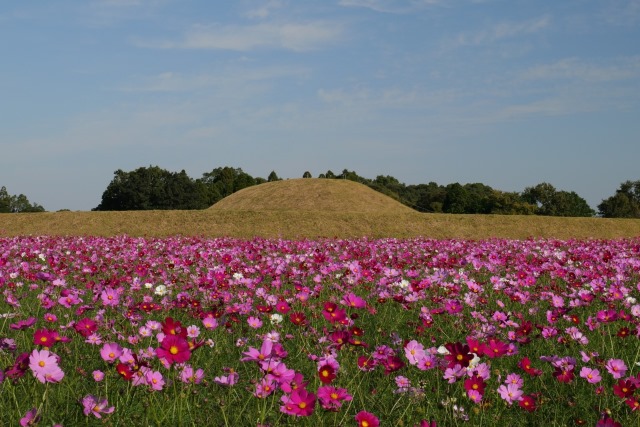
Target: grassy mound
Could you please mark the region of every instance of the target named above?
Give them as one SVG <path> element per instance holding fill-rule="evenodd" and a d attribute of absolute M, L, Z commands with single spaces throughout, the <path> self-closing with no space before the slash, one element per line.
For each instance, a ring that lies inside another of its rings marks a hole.
<path fill-rule="evenodd" d="M 216 211 L 289 211 L 308 212 L 312 211 L 331 212 L 346 212 L 400 214 L 410 213 L 415 211 L 397 201 L 362 184 L 347 180 L 301 178 L 270 182 L 246 188 L 227 197 L 214 204 L 210 209 Z"/>

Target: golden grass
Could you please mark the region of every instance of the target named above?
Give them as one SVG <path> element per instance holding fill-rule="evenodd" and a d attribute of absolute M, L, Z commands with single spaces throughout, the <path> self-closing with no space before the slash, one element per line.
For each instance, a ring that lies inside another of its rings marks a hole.
<path fill-rule="evenodd" d="M 213 205 L 210 209 L 216 211 L 225 210 L 244 211 L 289 211 L 293 210 L 303 212 L 315 211 L 330 212 L 348 212 L 398 214 L 414 212 L 414 210 L 362 184 L 348 180 L 301 178 L 264 183 L 243 189 L 227 197 Z"/>
<path fill-rule="evenodd" d="M 52 236 L 79 235 L 111 236 L 118 235 L 161 237 L 179 235 L 189 236 L 253 238 L 258 237 L 293 239 L 328 237 L 351 238 L 364 237 L 379 238 L 386 237 L 409 238 L 413 237 L 475 239 L 499 238 L 522 239 L 533 237 L 567 239 L 606 239 L 640 237 L 640 219 L 566 218 L 529 216 L 427 214 L 419 213 L 363 185 L 348 181 L 301 179 L 267 183 L 240 191 L 206 210 L 196 211 L 63 212 L 50 213 L 0 214 L 0 236 L 48 235 Z"/>

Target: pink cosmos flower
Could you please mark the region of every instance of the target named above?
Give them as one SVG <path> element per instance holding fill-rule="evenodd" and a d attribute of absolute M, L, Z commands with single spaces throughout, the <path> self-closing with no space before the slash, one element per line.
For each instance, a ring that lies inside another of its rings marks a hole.
<path fill-rule="evenodd" d="M 473 390 L 467 390 L 467 395 L 471 401 L 473 401 L 475 403 L 480 403 L 482 400 L 483 396 L 479 391 L 475 390 L 471 389 Z"/>
<path fill-rule="evenodd" d="M 273 346 L 273 342 L 269 340 L 264 340 L 260 350 L 250 347 L 248 351 L 243 353 L 246 357 L 239 359 L 242 361 L 251 361 L 262 362 L 269 359 L 271 356 Z"/>
<path fill-rule="evenodd" d="M 224 376 L 218 376 L 214 378 L 214 382 L 220 385 L 231 386 L 235 385 L 236 384 L 239 377 L 239 373 L 233 372 L 228 375 Z"/>
<path fill-rule="evenodd" d="M 500 397 L 504 400 L 510 405 L 514 402 L 522 399 L 523 391 L 519 387 L 513 384 L 509 384 L 505 385 L 501 385 L 497 390 L 500 395 Z"/>
<path fill-rule="evenodd" d="M 182 382 L 187 383 L 200 384 L 204 376 L 204 371 L 201 369 L 197 369 L 195 372 L 192 367 L 187 365 L 183 369 L 180 374 L 180 378 Z"/>
<path fill-rule="evenodd" d="M 152 390 L 158 391 L 162 390 L 165 383 L 164 379 L 161 373 L 157 371 L 148 370 L 145 374 L 146 383 L 150 386 Z"/>
<path fill-rule="evenodd" d="M 623 360 L 619 359 L 610 359 L 605 366 L 608 372 L 612 375 L 614 379 L 618 379 L 623 377 L 626 373 L 628 369 L 626 365 Z"/>
<path fill-rule="evenodd" d="M 284 395 L 280 398 L 283 404 L 280 408 L 280 411 L 289 415 L 300 416 L 308 416 L 312 414 L 314 410 L 316 399 L 316 395 L 304 389 L 296 389 L 289 395 Z"/>
<path fill-rule="evenodd" d="M 425 358 L 425 353 L 424 346 L 415 340 L 411 340 L 404 348 L 406 357 L 411 365 L 417 365 L 421 359 Z"/>
<path fill-rule="evenodd" d="M 100 352 L 102 359 L 110 363 L 114 362 L 118 358 L 123 354 L 123 350 L 121 346 L 116 343 L 107 343 L 103 345 L 103 346 Z"/>
<path fill-rule="evenodd" d="M 256 329 L 260 328 L 263 324 L 263 323 L 259 318 L 251 316 L 247 320 L 248 325 L 253 328 Z"/>
<path fill-rule="evenodd" d="M 598 370 L 597 369 L 593 369 L 586 366 L 584 366 L 579 373 L 580 377 L 586 379 L 589 383 L 594 384 L 600 382 L 602 378 Z"/>
<path fill-rule="evenodd" d="M 29 358 L 29 367 L 32 371 L 35 377 L 42 383 L 51 382 L 59 382 L 64 377 L 64 373 L 58 365 L 58 360 L 57 356 L 47 350 L 33 350 Z"/>
<path fill-rule="evenodd" d="M 34 426 L 40 421 L 40 417 L 37 412 L 37 408 L 32 408 L 32 409 L 26 412 L 23 418 L 20 419 L 20 426 L 25 427 L 30 426 Z"/>
<path fill-rule="evenodd" d="M 19 321 L 15 323 L 10 325 L 10 329 L 19 330 L 23 330 L 28 328 L 35 324 L 37 319 L 34 317 L 29 317 L 28 319 L 24 320 L 19 320 Z"/>
<path fill-rule="evenodd" d="M 92 375 L 95 381 L 98 382 L 102 381 L 103 380 L 105 375 L 104 372 L 103 372 L 99 370 L 96 370 L 92 372 Z"/>
<path fill-rule="evenodd" d="M 118 291 L 112 288 L 107 288 L 101 292 L 101 299 L 103 303 L 103 305 L 107 306 L 111 306 L 116 307 L 119 303 L 119 295 Z"/>
<path fill-rule="evenodd" d="M 346 389 L 342 388 L 338 388 L 331 386 L 321 386 L 317 392 L 317 396 L 320 401 L 321 405 L 323 409 L 331 411 L 335 411 L 339 410 L 343 402 L 352 400 L 352 396 L 348 393 Z"/>
<path fill-rule="evenodd" d="M 273 381 L 273 379 L 267 377 L 263 377 L 255 386 L 255 390 L 253 395 L 258 398 L 264 398 L 272 394 L 277 388 L 277 383 Z"/>
<path fill-rule="evenodd" d="M 379 427 L 379 420 L 376 416 L 371 413 L 364 411 L 360 411 L 355 417 L 355 419 L 358 423 L 358 427 Z"/>
<path fill-rule="evenodd" d="M 354 308 L 365 308 L 366 304 L 365 300 L 358 296 L 352 293 L 347 293 L 340 302 L 344 305 Z"/>
<path fill-rule="evenodd" d="M 102 418 L 101 414 L 108 414 L 112 413 L 116 409 L 112 406 L 108 408 L 107 407 L 108 404 L 107 399 L 99 399 L 92 395 L 87 395 L 82 399 L 83 409 L 84 414 L 87 416 L 91 414 L 98 418 Z"/>

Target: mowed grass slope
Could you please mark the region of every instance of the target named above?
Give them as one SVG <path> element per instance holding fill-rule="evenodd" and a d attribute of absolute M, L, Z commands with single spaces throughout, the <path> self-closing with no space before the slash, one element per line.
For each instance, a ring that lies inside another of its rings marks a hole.
<path fill-rule="evenodd" d="M 415 211 L 399 202 L 362 184 L 348 180 L 301 178 L 264 183 L 243 189 L 214 204 L 210 209 L 216 211 L 228 210 L 243 211 L 258 211 L 341 212 L 399 214 L 414 213 Z"/>
<path fill-rule="evenodd" d="M 206 210 L 193 211 L 68 212 L 20 214 L 0 214 L 0 236 L 43 235 L 85 235 L 108 236 L 125 234 L 133 236 L 166 237 L 174 235 L 216 237 L 228 236 L 242 238 L 260 237 L 293 239 L 329 237 L 349 238 L 360 237 L 386 237 L 409 238 L 413 237 L 475 239 L 499 238 L 522 239 L 533 237 L 568 239 L 604 239 L 640 237 L 640 219 L 568 218 L 529 216 L 427 214 L 417 212 L 361 184 L 343 180 L 315 179 L 295 179 L 262 184 L 239 191 Z"/>

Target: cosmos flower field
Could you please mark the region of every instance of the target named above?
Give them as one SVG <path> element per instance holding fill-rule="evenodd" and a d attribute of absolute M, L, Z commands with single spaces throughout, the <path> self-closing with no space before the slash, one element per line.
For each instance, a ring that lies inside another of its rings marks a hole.
<path fill-rule="evenodd" d="M 0 238 L 0 412 L 6 425 L 73 426 L 79 425 L 348 426 L 501 426 L 550 425 L 624 426 L 640 424 L 640 240 L 520 240 L 336 239 L 300 240 L 207 238 L 41 237 Z"/>

